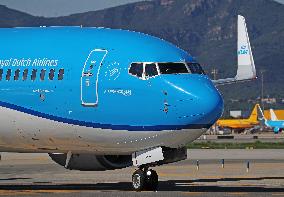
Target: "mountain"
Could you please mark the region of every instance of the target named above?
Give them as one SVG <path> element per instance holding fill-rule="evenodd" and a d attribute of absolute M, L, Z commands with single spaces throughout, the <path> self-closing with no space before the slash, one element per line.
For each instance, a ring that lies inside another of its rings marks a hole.
<path fill-rule="evenodd" d="M 11 27 L 22 26 L 26 26 L 29 24 L 35 24 L 35 21 L 37 21 L 37 18 L 25 13 L 18 11 L 10 9 L 5 6 L 0 5 L 0 27 Z"/>
<path fill-rule="evenodd" d="M 127 29 L 147 33 L 162 38 L 175 44 L 181 48 L 189 52 L 200 61 L 210 76 L 212 68 L 218 69 L 218 73 L 217 78 L 232 77 L 236 73 L 237 53 L 237 15 L 240 14 L 246 17 L 256 64 L 258 72 L 264 71 L 264 94 L 273 97 L 284 98 L 284 92 L 283 88 L 284 80 L 284 5 L 271 0 L 163 0 L 156 0 L 130 4 L 104 10 L 71 15 L 65 17 L 51 18 L 35 17 L 13 10 L 0 6 L 0 27 L 13 26 L 37 26 L 44 25 L 48 26 L 67 25 L 79 25 Z M 249 108 L 247 104 L 248 100 L 253 100 L 260 96 L 261 80 L 257 81 L 220 87 L 220 91 L 224 94 L 227 109 Z M 284 107 L 284 103 L 278 103 L 278 107 Z M 233 103 L 232 99 L 240 101 Z M 262 74 L 258 73 L 259 79 Z"/>

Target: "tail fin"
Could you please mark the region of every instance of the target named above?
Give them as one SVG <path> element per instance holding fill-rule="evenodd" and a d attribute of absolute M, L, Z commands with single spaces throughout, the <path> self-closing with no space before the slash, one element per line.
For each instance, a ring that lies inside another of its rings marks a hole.
<path fill-rule="evenodd" d="M 277 121 L 278 119 L 274 111 L 272 110 L 274 109 L 270 109 L 271 120 L 273 121 Z"/>
<path fill-rule="evenodd" d="M 258 119 L 263 127 L 264 126 L 266 125 L 266 121 L 267 121 L 261 108 L 259 104 L 257 104 L 258 108 Z"/>
<path fill-rule="evenodd" d="M 236 77 L 236 80 L 245 80 L 253 78 L 256 78 L 256 72 L 254 60 L 251 48 L 250 41 L 248 34 L 245 18 L 244 17 L 239 15 L 238 18 L 238 69 Z"/>
<path fill-rule="evenodd" d="M 250 121 L 257 121 L 258 119 L 258 112 L 257 107 L 258 109 L 258 104 L 256 104 L 253 109 L 251 114 L 249 118 Z"/>
<path fill-rule="evenodd" d="M 216 85 L 221 85 L 235 83 L 249 80 L 256 79 L 256 70 L 253 56 L 252 52 L 248 33 L 245 18 L 242 16 L 238 15 L 238 66 L 237 75 L 233 78 L 232 78 L 213 80 L 211 81 Z"/>

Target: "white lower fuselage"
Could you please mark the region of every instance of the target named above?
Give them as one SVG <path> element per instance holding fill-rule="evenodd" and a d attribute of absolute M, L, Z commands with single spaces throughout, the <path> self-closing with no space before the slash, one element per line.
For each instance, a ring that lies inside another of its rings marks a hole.
<path fill-rule="evenodd" d="M 193 141 L 203 134 L 208 129 L 188 129 L 180 130 L 150 131 L 130 131 L 116 130 L 93 128 L 69 124 L 55 121 L 39 117 L 3 107 L 0 107 L 0 125 L 0 152 L 34 152 L 65 153 L 71 151 L 74 153 L 89 153 L 105 155 L 119 155 L 130 154 L 134 152 L 152 147 L 166 146 L 173 148 L 183 147 L 188 143 Z"/>

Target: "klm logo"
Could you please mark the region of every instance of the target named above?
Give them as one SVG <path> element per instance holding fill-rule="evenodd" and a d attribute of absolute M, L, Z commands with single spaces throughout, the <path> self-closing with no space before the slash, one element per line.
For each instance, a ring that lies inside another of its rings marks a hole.
<path fill-rule="evenodd" d="M 241 45 L 241 49 L 238 51 L 238 55 L 248 55 L 249 53 L 248 47 L 245 45 L 243 45 L 242 47 Z"/>

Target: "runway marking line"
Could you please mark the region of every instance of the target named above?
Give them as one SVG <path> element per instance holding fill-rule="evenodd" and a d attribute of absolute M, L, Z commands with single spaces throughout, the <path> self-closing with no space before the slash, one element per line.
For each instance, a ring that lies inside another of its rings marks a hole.
<path fill-rule="evenodd" d="M 75 193 L 80 191 L 77 190 L 33 190 L 33 192 L 38 193 Z"/>
<path fill-rule="evenodd" d="M 195 176 L 195 174 L 191 173 L 159 173 L 159 176 L 164 177 L 170 177 L 174 176 L 179 177 L 192 177 L 194 176 L 194 179 L 201 179 L 199 178 L 205 179 L 203 178 L 212 179 L 222 179 L 227 177 L 223 176 L 209 176 L 211 175 L 207 176 L 202 175 L 198 176 Z M 239 178 L 238 176 L 237 178 Z"/>
<path fill-rule="evenodd" d="M 284 196 L 284 193 L 273 193 L 272 196 Z"/>
<path fill-rule="evenodd" d="M 179 177 L 190 177 L 193 179 L 189 179 L 194 182 L 194 180 L 199 179 L 219 179 L 236 178 L 236 179 L 240 178 L 247 179 L 258 178 L 257 176 L 245 175 L 234 176 L 222 175 L 221 176 L 215 175 L 200 175 L 195 176 L 195 174 L 191 173 L 160 173 L 158 174 L 162 177 L 170 177 L 174 176 Z M 234 182 L 236 181 L 231 181 Z M 221 179 L 220 181 L 222 181 Z M 186 182 L 186 179 L 185 180 Z"/>
<path fill-rule="evenodd" d="M 15 191 L 11 190 L 0 190 L 0 196 L 9 196 L 14 195 L 12 196 L 21 195 L 30 195 L 28 196 L 32 195 L 36 195 L 36 193 L 34 193 L 28 190 Z"/>
<path fill-rule="evenodd" d="M 227 193 L 230 195 L 241 195 L 239 196 L 244 195 L 248 195 L 248 193 L 244 192 L 233 192 L 231 193 Z"/>
<path fill-rule="evenodd" d="M 205 193 L 203 192 L 183 192 L 183 194 L 190 195 L 203 195 Z"/>
<path fill-rule="evenodd" d="M 81 191 L 75 190 L 0 190 L 0 196 L 15 195 L 36 195 L 42 193 L 55 193 L 53 194 L 58 193 L 76 193 Z"/>

